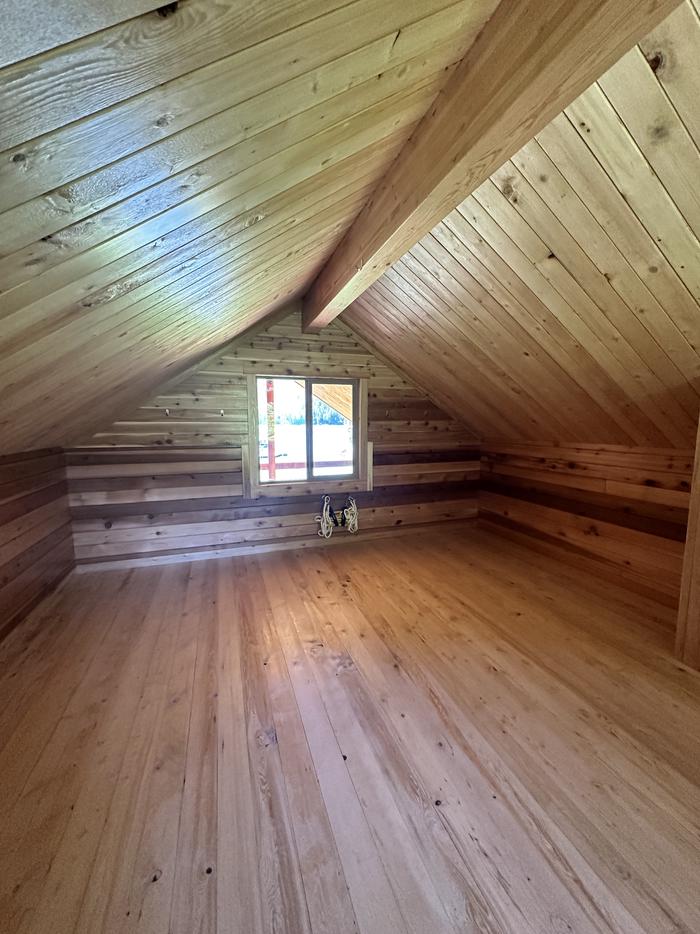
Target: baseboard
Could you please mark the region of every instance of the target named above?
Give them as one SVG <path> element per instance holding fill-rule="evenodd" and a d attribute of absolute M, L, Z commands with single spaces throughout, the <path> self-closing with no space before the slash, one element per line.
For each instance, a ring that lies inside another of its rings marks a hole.
<path fill-rule="evenodd" d="M 45 583 L 32 597 L 29 601 L 22 605 L 12 617 L 0 625 L 0 642 L 1 644 L 37 607 L 50 597 L 60 591 L 75 569 L 75 564 L 62 570 L 59 574 Z"/>
<path fill-rule="evenodd" d="M 280 551 L 359 544 L 384 538 L 448 528 L 452 529 L 465 525 L 476 526 L 477 512 L 475 508 L 474 515 L 466 518 L 405 526 L 396 526 L 386 529 L 360 531 L 358 535 L 351 535 L 344 531 L 337 532 L 329 539 L 324 539 L 317 535 L 308 538 L 292 539 L 277 542 L 251 543 L 224 547 L 194 552 L 182 552 L 175 554 L 118 559 L 110 561 L 76 564 L 76 573 L 87 573 L 182 563 L 207 560 L 215 560 Z"/>
<path fill-rule="evenodd" d="M 520 526 L 501 517 L 480 513 L 477 522 L 478 526 L 500 534 L 519 544 L 555 559 L 572 567 L 581 569 L 664 606 L 674 609 L 678 607 L 678 597 L 659 590 L 621 572 L 619 567 L 606 564 L 603 560 L 585 552 L 573 545 L 547 536 L 543 533 Z"/>

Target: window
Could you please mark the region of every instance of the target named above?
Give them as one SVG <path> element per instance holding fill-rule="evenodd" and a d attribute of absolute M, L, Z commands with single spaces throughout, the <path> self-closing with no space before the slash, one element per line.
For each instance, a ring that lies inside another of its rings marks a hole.
<path fill-rule="evenodd" d="M 257 475 L 259 484 L 361 479 L 364 458 L 360 457 L 363 434 L 361 430 L 361 381 L 357 379 L 310 379 L 259 375 L 255 380 L 255 391 L 257 419 Z"/>

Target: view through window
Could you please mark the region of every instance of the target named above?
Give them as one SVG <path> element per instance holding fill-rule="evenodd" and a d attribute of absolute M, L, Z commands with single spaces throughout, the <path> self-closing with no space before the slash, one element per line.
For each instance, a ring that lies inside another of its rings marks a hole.
<path fill-rule="evenodd" d="M 358 387 L 356 380 L 332 380 L 283 377 L 257 377 L 258 443 L 259 482 L 288 482 L 313 479 L 350 477 L 357 475 L 357 409 Z"/>

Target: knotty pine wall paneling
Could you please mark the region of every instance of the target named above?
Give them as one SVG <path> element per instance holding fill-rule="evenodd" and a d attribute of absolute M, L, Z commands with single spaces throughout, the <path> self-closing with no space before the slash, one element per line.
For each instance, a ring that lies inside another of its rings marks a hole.
<path fill-rule="evenodd" d="M 671 606 L 678 602 L 689 504 L 693 451 L 584 444 L 574 445 L 484 444 L 479 500 L 479 519 L 499 529 L 574 564 L 582 562 L 601 574 Z"/>
<path fill-rule="evenodd" d="M 289 547 L 305 547 L 328 544 L 319 538 L 313 516 L 320 510 L 318 494 L 257 499 L 243 497 L 240 448 L 220 450 L 146 448 L 115 450 L 85 449 L 70 451 L 68 459 L 76 555 L 79 564 L 138 563 L 202 559 Z M 355 495 L 360 509 L 360 540 L 369 534 L 392 533 L 397 529 L 476 517 L 479 467 L 478 448 L 458 452 L 461 461 L 442 462 L 443 454 L 421 455 L 420 465 L 413 454 L 380 458 L 385 462 L 375 467 L 375 490 Z M 332 535 L 331 544 L 350 541 L 350 535 L 340 528 Z"/>
<path fill-rule="evenodd" d="M 80 564 L 143 563 L 214 557 L 251 551 L 322 544 L 313 516 L 319 511 L 319 494 L 255 498 L 244 497 L 243 452 L 248 440 L 247 375 L 258 373 L 304 376 L 360 377 L 368 379 L 368 436 L 373 445 L 373 492 L 357 492 L 361 531 L 358 539 L 441 522 L 476 518 L 480 447 L 471 432 L 432 402 L 424 392 L 361 345 L 347 328 L 338 321 L 318 336 L 302 334 L 299 315 L 295 313 L 251 336 L 237 339 L 181 380 L 68 453 L 68 471 L 77 560 Z M 351 540 L 348 532 L 337 530 L 330 544 Z"/>
<path fill-rule="evenodd" d="M 0 640 L 74 567 L 74 559 L 64 457 L 58 448 L 0 457 Z"/>

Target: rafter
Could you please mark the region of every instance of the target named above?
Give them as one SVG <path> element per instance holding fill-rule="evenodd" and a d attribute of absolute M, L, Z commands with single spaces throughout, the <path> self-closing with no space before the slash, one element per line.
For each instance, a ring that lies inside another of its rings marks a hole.
<path fill-rule="evenodd" d="M 309 290 L 304 303 L 304 325 L 309 332 L 326 326 L 451 210 L 678 5 L 678 0 L 556 0 L 546 3 L 503 0 L 494 13 Z"/>

